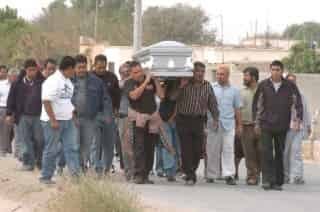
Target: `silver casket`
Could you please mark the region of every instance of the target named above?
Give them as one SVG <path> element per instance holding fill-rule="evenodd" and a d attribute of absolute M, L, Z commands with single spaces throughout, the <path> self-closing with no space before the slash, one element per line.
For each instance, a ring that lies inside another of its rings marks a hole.
<path fill-rule="evenodd" d="M 185 45 L 185 44 L 173 41 L 163 41 L 142 49 L 133 55 L 133 59 L 139 61 L 142 65 L 142 67 L 149 70 L 154 76 L 161 77 L 190 77 L 193 75 L 192 70 L 192 48 Z"/>

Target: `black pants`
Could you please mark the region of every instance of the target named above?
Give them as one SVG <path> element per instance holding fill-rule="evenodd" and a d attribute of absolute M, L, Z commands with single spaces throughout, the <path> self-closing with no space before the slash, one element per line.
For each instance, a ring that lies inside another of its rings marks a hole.
<path fill-rule="evenodd" d="M 159 135 L 150 133 L 147 126 L 143 128 L 139 127 L 135 127 L 135 131 L 134 134 L 135 136 L 133 148 L 134 156 L 134 176 L 135 178 L 139 177 L 144 179 L 148 179 L 149 173 L 152 169 L 154 161 L 154 155 L 155 143 L 157 142 Z"/>
<path fill-rule="evenodd" d="M 182 115 L 178 115 L 176 120 L 178 133 L 180 140 L 181 155 L 183 172 L 186 174 L 188 180 L 196 180 L 196 171 L 199 165 L 202 156 L 204 152 L 204 128 L 205 118 L 201 117 L 186 116 Z"/>
<path fill-rule="evenodd" d="M 287 132 L 286 131 L 278 132 L 274 132 L 266 131 L 262 130 L 261 139 L 261 161 L 262 175 L 262 179 L 263 183 L 269 183 L 272 185 L 279 185 L 279 186 L 283 185 L 284 181 L 283 155 L 285 144 L 285 140 Z"/>

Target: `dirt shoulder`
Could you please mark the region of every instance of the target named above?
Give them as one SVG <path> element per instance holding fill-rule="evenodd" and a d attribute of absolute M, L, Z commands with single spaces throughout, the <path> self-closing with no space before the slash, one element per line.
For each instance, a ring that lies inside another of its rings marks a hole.
<path fill-rule="evenodd" d="M 20 164 L 16 160 L 11 157 L 4 158 L 0 158 L 0 212 L 43 212 L 46 207 L 48 202 L 56 194 L 63 190 L 63 183 L 64 179 L 59 177 L 55 179 L 57 181 L 57 185 L 49 187 L 39 183 L 38 179 L 41 173 L 37 170 L 31 173 L 29 172 L 23 172 L 19 170 Z M 177 212 L 181 210 L 170 207 L 164 203 L 159 202 L 156 200 L 141 196 L 142 197 L 138 196 L 143 206 L 145 212 L 160 212 L 166 211 Z M 120 183 L 124 182 L 120 178 Z"/>

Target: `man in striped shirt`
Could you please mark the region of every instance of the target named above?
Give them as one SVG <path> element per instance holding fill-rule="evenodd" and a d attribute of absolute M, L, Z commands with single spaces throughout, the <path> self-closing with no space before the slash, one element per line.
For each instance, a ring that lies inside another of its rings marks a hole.
<path fill-rule="evenodd" d="M 204 80 L 205 70 L 206 68 L 204 64 L 200 62 L 194 63 L 193 78 L 189 80 L 185 79 L 181 80 L 179 88 L 175 96 L 177 100 L 177 120 L 176 118 L 178 132 L 181 142 L 181 148 L 182 166 L 183 170 L 186 175 L 185 180 L 187 185 L 194 185 L 197 180 L 196 173 L 203 151 L 204 143 L 204 128 L 207 118 L 206 114 L 208 110 L 211 112 L 213 119 L 213 127 L 217 129 L 219 112 L 218 111 L 216 98 L 212 87 L 208 81 Z"/>

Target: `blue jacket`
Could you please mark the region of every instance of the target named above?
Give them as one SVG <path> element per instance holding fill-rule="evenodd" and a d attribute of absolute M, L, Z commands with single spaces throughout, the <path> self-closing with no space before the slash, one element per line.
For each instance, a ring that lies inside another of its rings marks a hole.
<path fill-rule="evenodd" d="M 98 114 L 98 113 L 102 113 L 106 110 L 111 110 L 112 112 L 112 105 L 110 109 L 111 101 L 111 99 L 109 95 L 105 90 L 104 85 L 101 79 L 100 79 L 93 74 L 88 72 L 87 77 L 87 86 L 86 101 L 87 99 L 86 108 L 86 117 L 91 119 L 95 119 Z M 74 93 L 72 98 L 72 102 L 75 107 L 75 110 L 77 110 L 76 100 L 79 93 L 79 87 L 78 78 L 76 77 L 71 80 L 73 81 L 74 87 Z"/>

